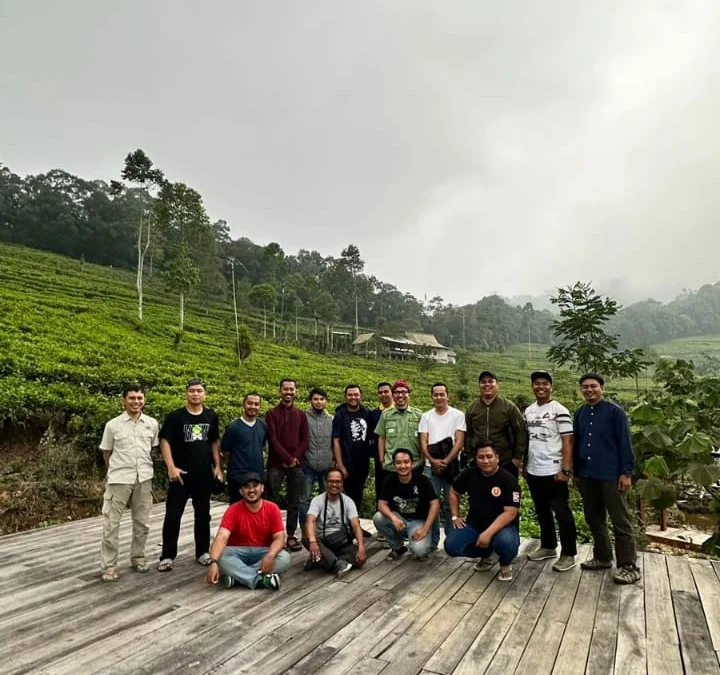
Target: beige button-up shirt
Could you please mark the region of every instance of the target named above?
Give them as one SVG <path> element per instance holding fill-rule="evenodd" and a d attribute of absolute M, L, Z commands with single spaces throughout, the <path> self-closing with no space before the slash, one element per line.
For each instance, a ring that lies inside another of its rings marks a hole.
<path fill-rule="evenodd" d="M 153 478 L 153 462 L 150 449 L 159 445 L 159 426 L 157 421 L 153 418 L 143 414 L 135 421 L 125 412 L 106 423 L 99 450 L 111 452 L 106 480 L 107 484 L 132 484 Z"/>

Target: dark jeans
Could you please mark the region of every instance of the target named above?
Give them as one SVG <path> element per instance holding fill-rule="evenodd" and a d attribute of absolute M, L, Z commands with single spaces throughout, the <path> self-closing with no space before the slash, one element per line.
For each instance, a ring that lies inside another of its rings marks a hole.
<path fill-rule="evenodd" d="M 579 478 L 579 489 L 583 499 L 584 515 L 593 536 L 594 558 L 604 562 L 612 562 L 612 549 L 607 526 L 607 516 L 610 515 L 615 541 L 615 554 L 617 567 L 635 566 L 637 557 L 634 531 L 627 503 L 627 493 L 617 490 L 617 481 L 603 481 L 585 478 Z"/>
<path fill-rule="evenodd" d="M 447 534 L 443 545 L 448 556 L 455 557 L 488 558 L 494 551 L 498 556 L 501 566 L 509 566 L 518 553 L 520 542 L 517 524 L 511 524 L 502 529 L 494 535 L 488 548 L 479 548 L 476 544 L 477 539 L 481 532 L 468 524 L 463 528 L 452 528 Z"/>
<path fill-rule="evenodd" d="M 557 521 L 561 546 L 561 555 L 573 556 L 577 555 L 576 532 L 576 527 L 573 514 L 569 505 L 569 491 L 567 482 L 556 481 L 554 476 L 534 476 L 529 474 L 525 477 L 533 500 L 541 534 L 541 548 L 555 549 L 557 545 L 557 537 L 555 527 L 555 518 Z"/>
<path fill-rule="evenodd" d="M 295 532 L 298 524 L 299 504 L 304 488 L 305 479 L 302 467 L 280 468 L 273 467 L 268 469 L 268 475 L 269 485 L 271 489 L 271 495 L 270 499 L 275 499 L 279 494 L 283 480 L 286 480 L 287 496 L 286 532 L 288 536 L 295 536 Z"/>
<path fill-rule="evenodd" d="M 300 499 L 299 508 L 299 520 L 301 528 L 304 529 L 308 510 L 312 497 L 313 484 L 317 481 L 319 494 L 326 491 L 326 474 L 328 469 L 316 470 L 308 466 L 303 466 L 303 478 L 304 476 L 303 491 Z"/>
<path fill-rule="evenodd" d="M 362 517 L 362 506 L 364 491 L 369 473 L 369 458 L 366 462 L 359 462 L 354 460 L 352 468 L 348 468 L 348 476 L 344 479 L 343 490 L 346 495 L 352 499 L 356 506 L 359 516 Z"/>
<path fill-rule="evenodd" d="M 377 503 L 379 496 L 381 492 L 382 485 L 385 475 L 385 471 L 382 464 L 379 459 L 380 458 L 374 457 L 374 478 L 375 500 L 375 508 L 377 508 Z"/>
<path fill-rule="evenodd" d="M 308 559 L 306 565 L 306 569 L 320 568 L 328 572 L 332 572 L 336 571 L 337 561 L 342 560 L 350 563 L 354 566 L 357 566 L 356 558 L 357 550 L 356 545 L 351 542 L 341 547 L 332 548 L 327 545 L 322 539 L 318 537 L 318 545 L 320 550 L 321 558 L 319 562 L 312 562 Z M 305 548 L 309 550 L 310 545 L 307 537 L 303 537 L 302 542 Z"/>
<path fill-rule="evenodd" d="M 209 551 L 210 541 L 210 481 L 191 482 L 186 480 L 184 485 L 176 481 L 169 484 L 166 501 L 166 509 L 162 532 L 162 548 L 161 559 L 168 558 L 174 560 L 177 555 L 177 546 L 182 516 L 188 499 L 192 500 L 194 515 L 194 527 L 195 557 L 197 558 Z"/>

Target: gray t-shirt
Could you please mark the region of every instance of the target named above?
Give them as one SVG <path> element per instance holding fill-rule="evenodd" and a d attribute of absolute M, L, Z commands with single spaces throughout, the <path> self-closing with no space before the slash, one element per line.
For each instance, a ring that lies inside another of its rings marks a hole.
<path fill-rule="evenodd" d="M 324 531 L 325 535 L 329 535 L 341 531 L 342 528 L 340 499 L 333 501 L 327 498 L 327 493 L 322 493 L 312 499 L 308 510 L 308 514 L 316 517 L 315 529 L 318 536 L 323 536 L 323 526 L 325 511 L 325 504 L 327 499 L 327 520 Z M 356 507 L 352 499 L 341 493 L 340 497 L 342 498 L 346 525 L 350 526 L 353 518 L 359 517 Z"/>

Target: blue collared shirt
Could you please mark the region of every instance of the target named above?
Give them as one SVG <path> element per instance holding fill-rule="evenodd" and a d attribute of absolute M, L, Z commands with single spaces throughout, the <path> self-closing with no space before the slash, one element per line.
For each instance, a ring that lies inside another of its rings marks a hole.
<path fill-rule="evenodd" d="M 603 400 L 594 405 L 585 404 L 576 410 L 574 416 L 574 470 L 577 477 L 608 481 L 616 481 L 621 474 L 632 476 L 634 469 L 634 455 L 632 447 L 628 419 L 623 409 L 615 403 Z"/>

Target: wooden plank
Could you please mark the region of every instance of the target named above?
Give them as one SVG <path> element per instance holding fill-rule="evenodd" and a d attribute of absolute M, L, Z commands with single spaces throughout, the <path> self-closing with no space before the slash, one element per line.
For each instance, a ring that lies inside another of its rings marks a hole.
<path fill-rule="evenodd" d="M 683 672 L 674 610 L 671 595 L 670 584 L 665 555 L 646 553 L 643 557 L 643 581 L 645 597 L 646 640 L 647 654 L 647 675 L 675 675 Z"/>
<path fill-rule="evenodd" d="M 682 591 L 695 594 L 697 591 L 687 557 L 681 556 L 667 556 L 666 560 L 671 590 L 674 591 Z"/>
<path fill-rule="evenodd" d="M 629 585 L 621 586 L 617 647 L 615 658 L 615 675 L 624 675 L 628 673 L 645 673 L 647 669 L 646 628 L 644 597 L 644 590 L 640 583 Z"/>
<path fill-rule="evenodd" d="M 596 571 L 590 572 L 586 571 L 585 574 L 603 575 L 597 605 L 593 630 L 588 653 L 586 675 L 614 675 L 615 669 L 615 654 L 617 645 L 620 599 L 620 586 L 614 584 L 613 578 L 614 570 L 609 569 L 602 572 Z"/>
<path fill-rule="evenodd" d="M 690 559 L 689 563 L 701 602 L 710 634 L 714 650 L 720 650 L 720 582 L 711 562 L 703 559 Z"/>
<path fill-rule="evenodd" d="M 704 675 L 719 675 L 720 671 L 716 654 L 712 647 L 712 643 L 700 600 L 697 594 L 681 590 L 671 591 L 675 613 L 682 657 L 685 671 L 689 675 L 700 673 Z"/>

